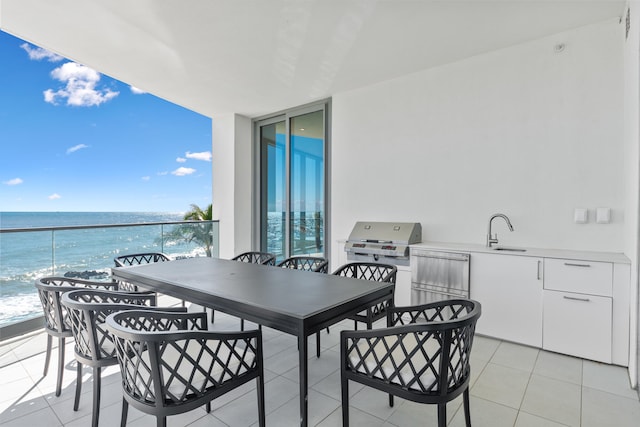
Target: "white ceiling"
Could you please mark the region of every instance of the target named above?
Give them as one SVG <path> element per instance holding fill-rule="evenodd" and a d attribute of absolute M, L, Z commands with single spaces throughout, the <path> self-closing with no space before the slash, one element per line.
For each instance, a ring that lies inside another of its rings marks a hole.
<path fill-rule="evenodd" d="M 0 0 L 0 29 L 163 98 L 208 116 L 232 112 L 254 117 L 296 106 L 421 70 L 622 15 L 624 10 L 625 0 L 500 0 L 494 1 L 362 0 Z"/>

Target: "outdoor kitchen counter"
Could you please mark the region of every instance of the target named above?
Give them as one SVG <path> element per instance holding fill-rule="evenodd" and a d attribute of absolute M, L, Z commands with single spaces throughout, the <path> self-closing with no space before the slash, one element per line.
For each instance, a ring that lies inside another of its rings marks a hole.
<path fill-rule="evenodd" d="M 622 253 L 505 246 L 502 248 L 525 249 L 526 251 L 495 250 L 482 244 L 468 244 L 427 241 L 411 246 L 411 253 L 438 251 L 470 255 L 469 289 L 471 298 L 482 303 L 482 316 L 476 327 L 476 333 L 554 352 L 615 365 L 636 367 L 630 353 L 635 354 L 637 337 L 630 325 L 636 324 L 635 292 L 631 286 L 631 261 Z M 412 278 L 416 277 L 417 271 L 412 271 Z M 634 376 L 630 374 L 632 384 Z"/>
<path fill-rule="evenodd" d="M 598 262 L 608 262 L 624 264 L 630 264 L 630 260 L 622 253 L 610 252 L 583 251 L 575 250 L 534 248 L 496 245 L 497 247 L 521 249 L 525 249 L 525 251 L 496 250 L 495 247 L 489 248 L 481 244 L 437 242 L 423 242 L 409 247 L 431 250 L 474 253 L 486 253 L 519 256 L 564 259 L 571 259 Z"/>

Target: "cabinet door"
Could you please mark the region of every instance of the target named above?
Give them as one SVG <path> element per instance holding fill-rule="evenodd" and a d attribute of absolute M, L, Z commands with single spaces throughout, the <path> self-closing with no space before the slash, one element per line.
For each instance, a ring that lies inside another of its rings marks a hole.
<path fill-rule="evenodd" d="M 612 298 L 591 295 L 545 290 L 544 295 L 544 349 L 607 363 L 611 363 L 612 315 Z"/>
<path fill-rule="evenodd" d="M 537 347 L 542 347 L 542 302 L 543 298 L 542 263 L 542 258 L 496 254 L 473 253 L 471 257 L 470 288 L 471 298 L 480 302 L 482 306 L 482 313 L 475 330 L 480 334 Z"/>

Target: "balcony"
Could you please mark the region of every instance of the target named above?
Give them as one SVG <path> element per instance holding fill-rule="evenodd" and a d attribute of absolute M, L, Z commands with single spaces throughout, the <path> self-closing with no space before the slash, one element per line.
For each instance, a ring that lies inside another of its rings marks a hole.
<path fill-rule="evenodd" d="M 471 412 L 474 426 L 636 426 L 640 415 L 640 404 L 637 393 L 629 387 L 625 368 L 608 365 L 557 354 L 477 335 L 472 353 Z M 0 348 L 0 377 L 3 383 L 0 398 L 0 424 L 4 426 L 89 426 L 91 421 L 91 373 L 86 367 L 79 411 L 73 412 L 76 364 L 73 358 L 73 342 L 69 339 L 66 350 L 66 362 L 62 394 L 55 398 L 55 371 L 57 352 L 53 351 L 48 376 L 42 377 L 47 336 L 39 327 L 43 321 L 35 318 L 27 321 L 39 328 L 31 331 L 23 330 L 8 339 L 4 328 Z M 2 234 L 2 258 L 7 257 L 18 240 L 35 239 L 39 242 L 41 264 L 31 266 L 43 274 L 64 274 L 70 247 L 62 243 L 68 240 L 109 242 L 107 236 L 115 231 L 131 236 L 149 235 L 148 240 L 130 238 L 122 248 L 128 252 L 157 250 L 176 256 L 197 250 L 181 247 L 165 238 L 178 224 L 163 223 L 36 230 L 13 230 Z M 266 327 L 263 331 L 266 382 L 265 389 L 267 425 L 284 426 L 298 424 L 298 355 L 295 337 Z M 339 330 L 353 328 L 352 321 L 344 321 L 322 332 L 320 359 L 313 354 L 309 359 L 309 394 L 310 426 L 341 426 Z M 388 407 L 387 396 L 382 393 L 350 383 L 351 425 L 395 426 L 436 425 L 436 407 L 417 404 L 397 398 L 394 408 Z M 168 424 L 173 426 L 204 425 L 252 426 L 257 424 L 255 405 L 255 382 L 250 383 L 214 401 L 210 415 L 201 408 L 185 414 L 168 417 Z M 100 424 L 106 426 L 119 425 L 122 395 L 118 366 L 103 370 Z M 84 271 L 109 271 L 114 253 L 93 256 L 102 260 L 72 267 Z M 213 330 L 238 330 L 240 321 L 236 318 L 217 311 Z M 460 397 L 448 405 L 449 426 L 465 425 Z M 156 425 L 154 418 L 129 407 L 128 426 Z M 178 300 L 162 295 L 158 305 L 167 306 L 181 304 Z M 217 222 L 213 228 L 214 255 L 217 255 Z M 35 305 L 34 314 L 40 314 L 39 302 Z M 308 345 L 312 348 L 316 345 L 313 335 Z M 25 286 L 33 289 L 32 280 L 27 280 Z M 190 310 L 201 311 L 201 307 L 191 305 Z M 4 270 L 0 277 L 8 277 Z"/>
<path fill-rule="evenodd" d="M 636 392 L 629 387 L 625 369 L 477 336 L 472 353 L 471 412 L 474 426 L 636 426 L 640 415 L 640 404 Z M 36 332 L 1 343 L 0 348 L 0 377 L 3 383 L 0 399 L 0 423 L 4 426 L 89 426 L 91 419 L 91 372 L 86 368 L 79 412 L 72 411 L 75 382 L 75 365 L 72 344 L 68 344 L 66 369 L 61 397 L 55 397 L 55 369 L 51 369 L 47 377 L 42 377 L 46 339 L 44 333 Z M 297 349 L 295 337 L 263 327 L 266 384 L 265 389 L 267 425 L 278 426 L 298 425 Z M 320 359 L 313 355 L 309 360 L 309 392 L 310 426 L 341 426 L 338 331 L 354 327 L 352 321 L 344 321 L 331 328 L 330 333 L 322 332 L 322 351 Z M 387 396 L 382 393 L 350 383 L 351 425 L 397 426 L 436 425 L 436 407 L 397 399 L 394 408 L 388 407 Z M 213 401 L 212 411 L 209 415 L 201 408 L 188 413 L 169 417 L 167 425 L 180 426 L 250 426 L 258 424 L 255 406 L 255 381 Z M 120 375 L 116 366 L 103 370 L 101 426 L 119 425 L 121 403 Z M 448 404 L 449 426 L 464 426 L 461 397 Z M 239 319 L 217 312 L 213 330 L 239 329 Z M 128 426 L 155 425 L 155 419 L 129 407 Z M 167 305 L 179 303 L 166 297 L 161 297 L 160 304 Z M 51 364 L 55 366 L 57 352 L 53 351 Z M 314 337 L 310 337 L 310 346 L 314 346 Z M 196 306 L 190 310 L 202 310 Z"/>

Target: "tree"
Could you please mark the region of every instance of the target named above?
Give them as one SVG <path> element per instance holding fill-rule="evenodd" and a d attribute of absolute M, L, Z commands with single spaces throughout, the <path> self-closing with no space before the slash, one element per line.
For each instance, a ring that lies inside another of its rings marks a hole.
<path fill-rule="evenodd" d="M 165 235 L 165 241 L 183 240 L 189 243 L 196 243 L 204 248 L 207 256 L 211 258 L 213 245 L 212 224 L 213 217 L 212 212 L 212 204 L 209 204 L 204 210 L 195 204 L 190 204 L 191 210 L 185 213 L 183 219 L 186 221 L 208 221 L 204 224 L 185 224 L 178 226 L 172 231 Z"/>

